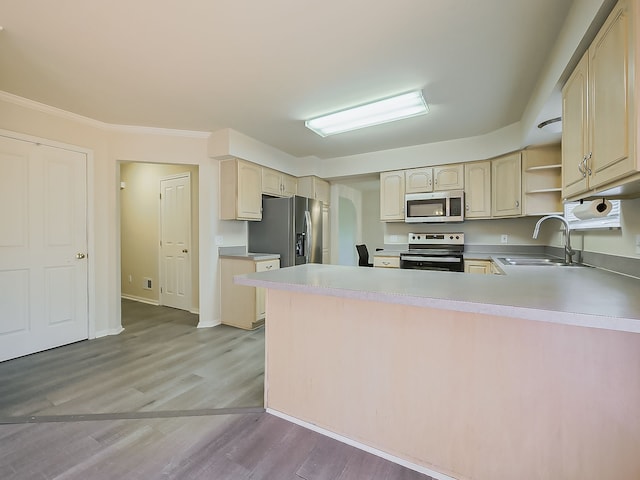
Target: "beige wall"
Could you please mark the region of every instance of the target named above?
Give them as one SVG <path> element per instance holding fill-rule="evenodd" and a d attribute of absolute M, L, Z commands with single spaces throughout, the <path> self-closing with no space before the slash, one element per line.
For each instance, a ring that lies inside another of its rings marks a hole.
<path fill-rule="evenodd" d="M 246 222 L 222 221 L 218 220 L 218 195 L 219 175 L 218 162 L 207 156 L 207 133 L 112 126 L 0 92 L 0 128 L 10 135 L 42 142 L 80 147 L 88 152 L 89 162 L 88 172 L 89 282 L 90 338 L 121 332 L 120 296 L 121 292 L 120 259 L 120 212 L 119 177 L 120 161 L 195 165 L 199 167 L 199 297 L 200 327 L 219 323 L 220 311 L 218 257 L 216 238 L 222 239 L 222 245 L 246 245 Z"/>
<path fill-rule="evenodd" d="M 159 289 L 159 262 L 160 254 L 159 247 L 160 237 L 159 200 L 160 182 L 163 177 L 189 172 L 191 180 L 191 243 L 192 297 L 190 309 L 197 310 L 199 302 L 199 270 L 198 266 L 199 252 L 198 244 L 199 230 L 199 179 L 197 166 L 187 165 L 136 163 L 121 163 L 120 168 L 120 180 L 125 183 L 125 188 L 120 190 L 121 283 L 123 296 L 158 303 L 160 298 Z M 143 288 L 143 278 L 152 278 L 152 290 Z"/>

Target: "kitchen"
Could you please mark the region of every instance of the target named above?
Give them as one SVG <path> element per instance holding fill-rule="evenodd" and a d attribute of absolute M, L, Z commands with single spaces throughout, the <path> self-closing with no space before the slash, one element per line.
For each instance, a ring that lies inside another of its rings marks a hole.
<path fill-rule="evenodd" d="M 267 128 L 268 122 L 248 133 L 221 124 L 207 129 L 194 122 L 181 128 L 198 128 L 190 131 L 167 131 L 162 128 L 174 123 L 156 121 L 158 109 L 149 107 L 150 116 L 128 120 L 126 116 L 97 116 L 103 121 L 94 121 L 90 111 L 78 109 L 79 100 L 74 103 L 48 101 L 45 95 L 27 95 L 23 89 L 11 85 L 7 75 L 0 100 L 0 129 L 36 143 L 47 140 L 63 147 L 80 145 L 88 155 L 89 229 L 89 309 L 90 337 L 118 334 L 120 328 L 120 279 L 118 209 L 120 184 L 118 174 L 120 162 L 128 161 L 199 165 L 199 259 L 199 305 L 202 327 L 220 323 L 222 298 L 219 277 L 220 247 L 247 246 L 248 234 L 247 220 L 223 220 L 219 212 L 230 205 L 219 197 L 222 176 L 219 165 L 230 157 L 248 161 L 277 172 L 296 177 L 314 177 L 330 181 L 329 249 L 326 253 L 334 264 L 356 264 L 355 243 L 367 243 L 373 255 L 375 248 L 402 249 L 408 244 L 408 233 L 465 233 L 465 249 L 541 246 L 562 249 L 563 242 L 561 224 L 544 223 L 538 241 L 531 238 L 539 216 L 468 220 L 460 224 L 431 226 L 379 221 L 380 172 L 487 161 L 509 152 L 520 151 L 525 145 L 541 145 L 561 139 L 559 135 L 539 139 L 536 124 L 560 112 L 545 112 L 541 106 L 553 95 L 556 83 L 567 78 L 563 71 L 569 65 L 577 65 L 580 55 L 575 53 L 592 24 L 603 21 L 601 10 L 611 9 L 612 2 L 576 6 L 570 13 L 567 1 L 558 16 L 570 19 L 555 48 L 542 32 L 549 24 L 538 18 L 534 23 L 540 31 L 533 37 L 547 42 L 546 62 L 538 62 L 533 73 L 541 78 L 537 86 L 531 85 L 525 97 L 532 107 L 523 106 L 510 121 L 496 123 L 492 117 L 494 109 L 499 112 L 504 106 L 479 109 L 486 123 L 482 128 L 459 138 L 440 138 L 429 143 L 387 143 L 371 151 L 359 151 L 354 147 L 324 152 L 322 158 L 308 157 L 306 151 L 292 149 L 293 154 L 274 147 L 259 136 L 260 131 Z M 637 237 L 640 233 L 638 199 L 623 199 L 621 206 L 622 229 L 575 234 L 572 239 L 574 248 L 589 254 L 622 259 L 622 263 L 637 264 Z M 350 225 L 346 225 L 340 205 L 348 200 L 351 205 Z M 399 273 L 372 269 L 377 280 Z M 500 285 L 509 274 L 499 278 L 486 277 L 487 285 Z M 524 31 L 528 18 L 504 13 L 503 18 L 518 18 Z M 229 78 L 255 78 L 255 71 L 245 71 Z M 93 78 L 84 85 L 102 85 L 108 74 L 101 78 Z M 175 89 L 165 85 L 161 92 L 188 91 L 190 86 Z M 260 91 L 262 96 L 274 95 L 276 82 L 270 80 L 271 92 Z M 284 88 L 292 97 L 303 98 L 302 92 Z M 341 245 L 342 231 L 350 231 L 353 235 Z M 181 75 L 155 75 L 156 82 Z M 411 10 L 417 6 L 406 2 L 395 7 Z M 293 138 L 304 137 L 304 127 L 300 125 Z M 7 25 L 1 35 L 10 38 L 11 28 Z M 432 106 L 433 118 L 438 111 L 437 100 Z M 209 104 L 206 116 L 218 108 Z M 338 139 L 326 143 L 334 146 L 343 142 Z M 454 12 L 450 21 L 457 20 L 459 12 Z M 398 130 L 392 130 L 393 137 L 400 138 Z M 148 37 L 166 39 L 166 34 Z M 436 81 L 429 87 L 438 92 Z M 356 52 L 350 51 L 349 58 L 356 58 Z M 354 139 L 362 139 L 362 135 L 354 133 Z M 511 2 L 502 9 L 514 8 Z M 310 90 L 321 91 L 317 84 Z M 492 58 L 483 58 L 490 66 Z M 129 51 L 126 44 L 119 51 Z M 423 133 L 426 142 L 430 132 Z M 320 138 L 311 141 L 320 145 Z M 323 70 L 336 72 L 328 66 Z M 265 75 L 272 70 L 264 67 Z"/>

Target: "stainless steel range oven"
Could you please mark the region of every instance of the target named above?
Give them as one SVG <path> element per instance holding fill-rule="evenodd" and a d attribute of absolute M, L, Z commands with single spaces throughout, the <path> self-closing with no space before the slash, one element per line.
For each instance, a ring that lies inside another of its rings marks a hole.
<path fill-rule="evenodd" d="M 460 272 L 464 272 L 464 262 L 463 258 L 464 246 L 464 233 L 440 233 L 436 234 L 420 233 L 408 233 L 408 251 L 400 253 L 400 268 L 407 269 L 413 269 L 447 271 Z"/>

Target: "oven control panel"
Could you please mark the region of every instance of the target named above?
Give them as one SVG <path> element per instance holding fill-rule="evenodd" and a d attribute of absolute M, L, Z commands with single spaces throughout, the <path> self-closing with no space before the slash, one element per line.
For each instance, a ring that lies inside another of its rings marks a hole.
<path fill-rule="evenodd" d="M 464 245 L 464 233 L 438 233 L 434 234 L 430 233 L 408 233 L 408 244 L 419 245 Z"/>

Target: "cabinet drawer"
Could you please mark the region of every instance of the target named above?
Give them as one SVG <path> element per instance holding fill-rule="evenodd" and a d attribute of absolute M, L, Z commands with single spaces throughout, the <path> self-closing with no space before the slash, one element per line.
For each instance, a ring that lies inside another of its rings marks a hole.
<path fill-rule="evenodd" d="M 279 269 L 280 265 L 280 261 L 279 259 L 276 259 L 272 260 L 260 261 L 256 262 L 256 272 L 261 272 Z"/>
<path fill-rule="evenodd" d="M 400 261 L 399 256 L 374 256 L 374 260 L 373 263 L 374 267 L 389 268 L 400 268 Z"/>

